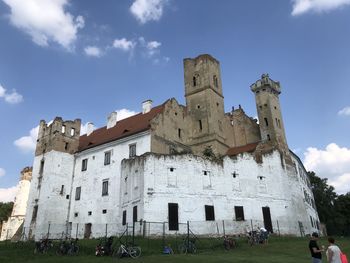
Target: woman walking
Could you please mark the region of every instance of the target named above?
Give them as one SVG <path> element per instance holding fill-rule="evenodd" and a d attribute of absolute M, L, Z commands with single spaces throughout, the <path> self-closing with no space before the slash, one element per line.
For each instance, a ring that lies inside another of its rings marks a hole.
<path fill-rule="evenodd" d="M 340 248 L 336 245 L 335 244 L 335 239 L 332 237 L 330 237 L 328 238 L 329 246 L 326 252 L 327 259 L 328 263 L 342 263 L 341 258 L 341 252 Z"/>

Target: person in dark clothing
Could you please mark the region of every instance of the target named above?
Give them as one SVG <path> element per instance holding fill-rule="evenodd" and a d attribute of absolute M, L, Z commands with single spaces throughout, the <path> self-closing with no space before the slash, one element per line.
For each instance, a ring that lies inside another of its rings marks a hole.
<path fill-rule="evenodd" d="M 317 243 L 318 237 L 319 237 L 318 233 L 314 232 L 315 233 L 312 233 L 310 242 L 309 243 L 309 248 L 311 253 L 312 261 L 310 262 L 315 263 L 321 263 L 322 261 L 322 252 L 324 251 L 324 247 L 321 248 L 323 249 L 320 249 Z"/>

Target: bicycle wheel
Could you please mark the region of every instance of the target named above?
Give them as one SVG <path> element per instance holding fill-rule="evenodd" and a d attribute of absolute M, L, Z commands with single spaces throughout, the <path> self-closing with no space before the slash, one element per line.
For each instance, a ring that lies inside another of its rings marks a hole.
<path fill-rule="evenodd" d="M 180 246 L 179 244 L 178 250 L 180 254 L 186 254 L 187 252 L 187 246 L 183 244 L 181 244 Z"/>
<path fill-rule="evenodd" d="M 139 247 L 130 247 L 128 248 L 128 252 L 130 256 L 130 257 L 134 258 L 138 258 L 141 254 L 141 248 Z"/>

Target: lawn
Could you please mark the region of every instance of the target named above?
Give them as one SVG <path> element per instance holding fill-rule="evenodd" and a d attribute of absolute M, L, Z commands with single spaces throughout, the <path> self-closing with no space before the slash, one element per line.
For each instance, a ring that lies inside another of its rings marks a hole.
<path fill-rule="evenodd" d="M 258 245 L 251 247 L 247 245 L 244 239 L 239 240 L 238 247 L 229 251 L 224 251 L 221 239 L 201 239 L 196 243 L 198 250 L 196 254 L 182 255 L 178 254 L 170 255 L 161 255 L 161 248 L 164 240 L 158 239 L 159 240 L 145 239 L 136 241 L 142 248 L 142 254 L 140 258 L 135 260 L 126 258 L 119 259 L 120 262 L 179 262 L 183 263 L 188 262 L 242 262 L 249 263 L 253 262 L 298 263 L 310 262 L 310 257 L 308 249 L 308 238 L 271 237 L 268 245 Z M 28 243 L 21 246 L 8 242 L 0 242 L 0 263 L 35 262 L 43 262 L 47 263 L 62 262 L 80 262 L 84 263 L 95 262 L 114 262 L 118 260 L 108 257 L 94 257 L 94 248 L 99 240 L 84 240 L 79 243 L 81 250 L 78 256 L 55 256 L 55 248 L 46 255 L 33 255 L 34 243 Z M 349 257 L 350 254 L 350 239 L 338 238 L 338 244 Z M 174 249 L 179 243 L 179 240 L 172 239 L 164 242 L 170 243 Z M 327 245 L 325 238 L 318 241 L 320 245 Z"/>

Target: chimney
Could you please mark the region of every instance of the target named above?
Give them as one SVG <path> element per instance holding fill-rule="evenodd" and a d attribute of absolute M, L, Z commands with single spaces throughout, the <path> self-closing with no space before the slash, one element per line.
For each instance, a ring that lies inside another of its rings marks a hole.
<path fill-rule="evenodd" d="M 150 112 L 152 108 L 152 100 L 147 100 L 143 102 L 142 103 L 142 113 L 144 114 Z"/>
<path fill-rule="evenodd" d="M 115 126 L 117 122 L 117 112 L 112 112 L 108 117 L 107 125 L 107 129 L 111 128 Z"/>
<path fill-rule="evenodd" d="M 94 124 L 90 122 L 88 122 L 87 125 L 87 130 L 86 133 L 88 137 L 94 130 Z"/>

